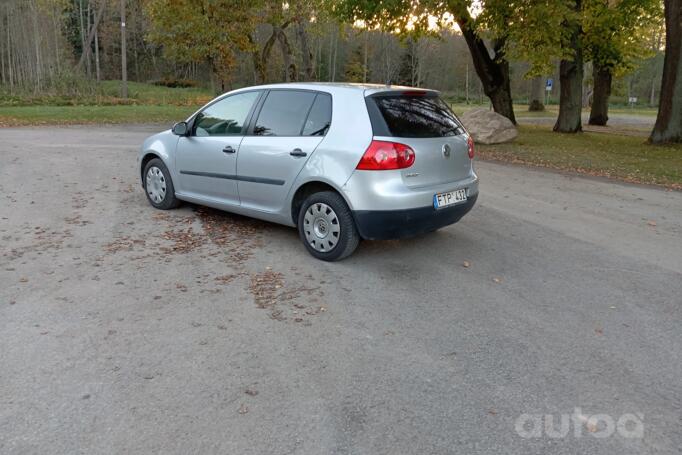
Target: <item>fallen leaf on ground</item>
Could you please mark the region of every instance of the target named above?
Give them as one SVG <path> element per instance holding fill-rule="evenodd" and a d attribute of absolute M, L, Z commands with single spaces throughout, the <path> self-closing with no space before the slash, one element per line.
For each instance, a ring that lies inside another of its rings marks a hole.
<path fill-rule="evenodd" d="M 468 261 L 464 261 L 462 264 L 463 267 L 468 268 L 470 267 L 470 263 Z"/>

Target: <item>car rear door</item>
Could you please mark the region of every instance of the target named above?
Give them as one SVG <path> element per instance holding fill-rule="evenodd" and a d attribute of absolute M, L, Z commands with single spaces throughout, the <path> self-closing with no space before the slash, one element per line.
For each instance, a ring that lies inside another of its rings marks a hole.
<path fill-rule="evenodd" d="M 435 186 L 468 178 L 472 172 L 472 163 L 468 153 L 467 137 L 463 128 L 450 109 L 434 92 L 418 91 L 409 92 L 380 92 L 366 98 L 367 105 L 374 132 L 375 139 L 399 142 L 409 146 L 415 151 L 415 163 L 402 171 L 404 184 L 412 188 Z"/>
<path fill-rule="evenodd" d="M 209 105 L 196 116 L 189 136 L 180 138 L 177 145 L 175 166 L 179 175 L 178 191 L 189 196 L 218 200 L 223 203 L 239 204 L 239 199 L 236 175 L 237 156 L 250 116 L 262 91 L 249 91 L 227 96 Z"/>
<path fill-rule="evenodd" d="M 237 161 L 238 187 L 242 205 L 269 212 L 281 210 L 293 182 L 305 164 L 322 140 L 330 124 L 332 104 L 331 95 L 308 90 L 272 89 L 265 95 L 247 135 L 241 143 Z"/>

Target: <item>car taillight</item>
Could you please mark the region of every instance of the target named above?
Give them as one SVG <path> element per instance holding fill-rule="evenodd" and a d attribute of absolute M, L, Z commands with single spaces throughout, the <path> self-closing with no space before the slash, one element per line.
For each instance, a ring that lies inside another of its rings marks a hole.
<path fill-rule="evenodd" d="M 357 170 L 388 170 L 408 168 L 415 162 L 415 153 L 409 146 L 399 143 L 384 141 L 373 140 L 370 144 L 357 166 Z"/>
<path fill-rule="evenodd" d="M 472 137 L 470 135 L 467 140 L 468 148 L 468 154 L 469 158 L 473 160 L 474 156 L 474 142 Z"/>

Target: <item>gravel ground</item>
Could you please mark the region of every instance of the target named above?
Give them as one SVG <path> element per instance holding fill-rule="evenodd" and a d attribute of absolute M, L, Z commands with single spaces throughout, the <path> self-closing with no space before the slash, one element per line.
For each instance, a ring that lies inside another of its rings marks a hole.
<path fill-rule="evenodd" d="M 139 185 L 135 163 L 136 148 L 155 126 L 0 129 L 0 448 L 0 453 L 192 453 L 429 454 L 680 453 L 682 414 L 682 193 L 489 163 L 478 163 L 482 190 L 477 207 L 459 223 L 427 236 L 402 241 L 364 242 L 350 259 L 329 265 L 308 256 L 293 229 L 188 205 L 166 213 L 150 208 Z M 562 416 L 571 416 L 565 435 L 558 428 Z M 546 431 L 541 423 L 554 421 L 558 434 Z M 630 422 L 623 431 L 607 427 L 619 421 Z"/>

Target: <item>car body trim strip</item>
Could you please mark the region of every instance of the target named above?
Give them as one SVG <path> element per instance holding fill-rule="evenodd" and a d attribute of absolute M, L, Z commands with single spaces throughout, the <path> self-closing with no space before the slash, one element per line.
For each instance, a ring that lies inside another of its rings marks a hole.
<path fill-rule="evenodd" d="M 281 186 L 285 184 L 284 180 L 265 178 L 249 176 L 241 176 L 226 174 L 207 172 L 181 170 L 180 174 L 223 179 L 242 181 L 256 183 L 275 185 Z"/>

